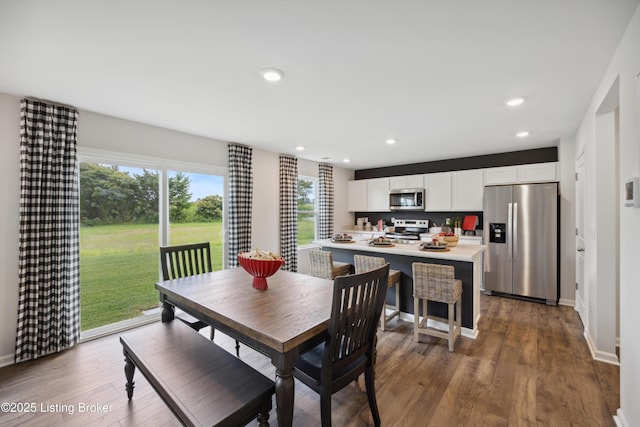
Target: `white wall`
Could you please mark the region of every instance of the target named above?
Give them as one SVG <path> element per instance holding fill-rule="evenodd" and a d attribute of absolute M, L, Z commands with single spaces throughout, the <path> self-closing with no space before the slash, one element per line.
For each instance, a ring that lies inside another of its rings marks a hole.
<path fill-rule="evenodd" d="M 12 363 L 15 344 L 18 292 L 19 170 L 19 104 L 20 98 L 0 93 L 0 177 L 4 185 L 4 207 L 0 212 L 0 366 Z M 214 140 L 102 115 L 86 111 L 80 111 L 78 126 L 78 145 L 83 149 L 122 153 L 188 163 L 227 168 L 227 142 Z M 253 194 L 252 243 L 254 247 L 279 251 L 279 154 L 254 149 L 253 154 L 254 189 Z M 353 171 L 334 166 L 335 208 L 337 225 L 354 221 L 347 212 L 346 193 L 347 181 L 353 179 Z M 301 159 L 299 163 L 307 175 L 317 176 L 318 163 Z"/>
<path fill-rule="evenodd" d="M 0 211 L 0 367 L 13 362 L 13 355 L 15 347 L 15 336 L 17 319 L 18 283 L 18 249 L 20 184 L 19 179 L 19 131 L 20 109 L 18 98 L 0 93 L 0 180 L 3 184 L 3 207 Z"/>
<path fill-rule="evenodd" d="M 590 288 L 596 293 L 602 289 L 611 289 L 611 283 L 601 283 L 608 280 L 598 268 L 607 269 L 611 266 L 601 266 L 594 257 L 595 250 L 600 243 L 606 248 L 613 238 L 602 231 L 612 228 L 612 218 L 606 218 L 608 211 L 602 213 L 604 217 L 596 215 L 598 206 L 609 202 L 611 192 L 621 192 L 624 178 L 640 176 L 640 83 L 636 77 L 640 71 L 640 6 L 636 11 L 616 52 L 595 94 L 576 134 L 576 154 L 585 148 L 587 153 L 586 175 L 586 209 L 585 214 L 587 262 L 591 267 L 585 280 Z M 616 421 L 621 426 L 640 426 L 640 407 L 637 403 L 637 397 L 640 393 L 640 340 L 636 331 L 640 323 L 640 311 L 636 308 L 640 297 L 640 250 L 637 245 L 640 240 L 640 208 L 622 207 L 620 201 L 618 205 L 620 233 L 619 237 L 620 339 L 620 407 Z M 616 80 L 619 87 L 619 116 L 617 126 L 619 133 L 619 176 L 613 184 L 613 188 L 601 188 L 597 177 L 608 179 L 615 168 L 611 158 L 598 158 L 598 153 L 602 154 L 615 149 L 611 140 L 608 146 L 598 146 L 596 131 L 596 117 L 611 88 L 615 86 Z M 604 310 L 596 305 L 597 315 L 588 321 L 589 329 L 601 333 L 602 326 L 615 330 L 615 307 Z M 597 304 L 593 294 L 586 297 Z"/>
<path fill-rule="evenodd" d="M 558 153 L 560 169 L 560 250 L 560 304 L 574 306 L 575 300 L 575 262 L 576 258 L 575 237 L 575 182 L 574 175 L 575 153 L 575 140 L 572 138 L 562 138 L 558 145 Z"/>

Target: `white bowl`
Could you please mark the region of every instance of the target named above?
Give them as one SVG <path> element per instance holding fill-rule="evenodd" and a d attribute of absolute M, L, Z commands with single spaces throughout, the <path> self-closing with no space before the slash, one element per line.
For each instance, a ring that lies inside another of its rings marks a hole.
<path fill-rule="evenodd" d="M 431 227 L 429 230 L 430 233 L 433 234 L 437 234 L 441 232 L 441 227 Z"/>

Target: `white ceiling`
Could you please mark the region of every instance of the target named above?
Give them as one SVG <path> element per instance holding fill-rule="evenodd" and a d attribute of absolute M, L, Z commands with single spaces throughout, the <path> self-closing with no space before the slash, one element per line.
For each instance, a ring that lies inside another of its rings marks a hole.
<path fill-rule="evenodd" d="M 64 0 L 0 0 L 0 92 L 58 101 L 86 110 L 172 129 L 320 161 L 326 158 L 342 166 L 357 169 L 469 156 L 557 145 L 559 138 L 574 133 L 636 7 L 639 0 L 340 0 L 310 1 L 112 0 L 108 1 Z M 258 72 L 268 66 L 284 70 L 285 79 L 277 84 L 265 83 Z M 524 96 L 528 102 L 513 110 L 503 104 L 512 96 Z M 522 140 L 513 135 L 524 128 L 532 133 Z M 389 147 L 383 140 L 397 137 L 398 143 Z M 297 153 L 295 146 L 303 145 L 306 150 Z"/>

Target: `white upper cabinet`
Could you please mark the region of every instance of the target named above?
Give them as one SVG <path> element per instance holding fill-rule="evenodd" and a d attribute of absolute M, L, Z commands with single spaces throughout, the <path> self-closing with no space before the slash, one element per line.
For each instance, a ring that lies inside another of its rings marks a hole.
<path fill-rule="evenodd" d="M 484 185 L 497 185 L 540 182 L 553 182 L 558 181 L 557 162 L 550 162 L 546 163 L 540 163 L 523 165 L 492 168 L 484 169 Z"/>
<path fill-rule="evenodd" d="M 442 211 L 451 210 L 452 206 L 452 172 L 444 172 L 442 173 L 425 174 L 426 199 L 425 210 L 430 211 Z"/>
<path fill-rule="evenodd" d="M 418 175 L 395 176 L 389 178 L 389 188 L 390 190 L 410 188 L 425 188 L 424 177 L 423 173 Z"/>
<path fill-rule="evenodd" d="M 348 181 L 348 199 L 347 203 L 348 211 L 353 212 L 359 211 L 362 212 L 368 210 L 367 201 L 367 180 L 355 180 L 353 181 Z"/>
<path fill-rule="evenodd" d="M 484 185 L 516 184 L 517 182 L 517 166 L 507 166 L 503 167 L 490 168 L 484 169 Z"/>
<path fill-rule="evenodd" d="M 388 177 L 384 178 L 367 179 L 367 201 L 368 211 L 378 212 L 389 211 L 389 199 L 390 181 Z"/>
<path fill-rule="evenodd" d="M 548 163 L 533 164 L 518 166 L 518 182 L 522 183 L 537 182 L 551 182 L 558 181 L 557 163 L 553 162 Z"/>
<path fill-rule="evenodd" d="M 482 169 L 453 172 L 452 179 L 452 210 L 464 210 L 479 211 L 483 210 L 483 196 L 484 190 L 483 171 Z"/>

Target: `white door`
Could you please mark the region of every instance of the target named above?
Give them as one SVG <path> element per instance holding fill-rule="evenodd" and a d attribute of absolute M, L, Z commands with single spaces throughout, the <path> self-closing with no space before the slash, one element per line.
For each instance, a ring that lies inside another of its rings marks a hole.
<path fill-rule="evenodd" d="M 585 180 L 584 176 L 586 151 L 582 151 L 576 160 L 575 189 L 575 206 L 576 238 L 576 281 L 575 308 L 579 315 L 585 327 L 587 326 L 587 320 L 585 306 L 585 301 L 587 301 L 585 278 L 585 265 L 584 261 L 585 257 L 584 218 L 585 196 L 584 184 Z"/>

